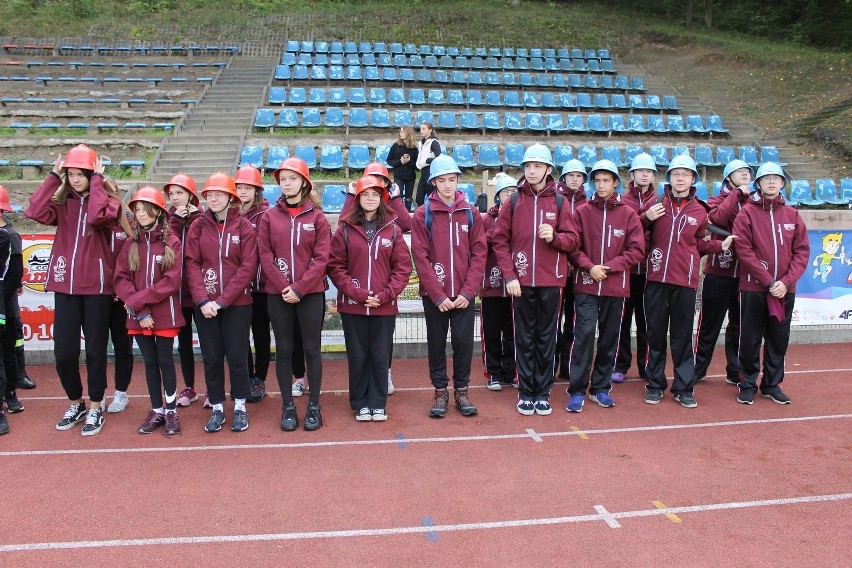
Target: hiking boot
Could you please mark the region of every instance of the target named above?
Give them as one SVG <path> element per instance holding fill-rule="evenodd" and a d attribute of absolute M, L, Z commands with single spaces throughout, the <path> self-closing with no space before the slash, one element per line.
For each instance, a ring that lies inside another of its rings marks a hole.
<path fill-rule="evenodd" d="M 118 413 L 122 412 L 126 409 L 129 404 L 129 398 L 125 392 L 116 391 L 115 395 L 112 402 L 108 405 L 107 412 L 110 413 Z"/>
<path fill-rule="evenodd" d="M 739 392 L 736 399 L 739 403 L 748 405 L 752 405 L 754 401 L 754 391 L 738 387 Z"/>
<path fill-rule="evenodd" d="M 609 394 L 608 392 L 601 392 L 589 395 L 589 399 L 593 402 L 597 403 L 600 406 L 606 408 L 610 408 L 615 406 L 615 402 Z"/>
<path fill-rule="evenodd" d="M 299 397 L 303 395 L 305 390 L 305 382 L 303 378 L 298 378 L 292 385 L 291 393 L 293 397 Z"/>
<path fill-rule="evenodd" d="M 248 416 L 247 411 L 243 410 L 237 410 L 235 409 L 233 414 L 231 430 L 234 432 L 241 432 L 247 430 L 249 426 Z"/>
<path fill-rule="evenodd" d="M 89 409 L 86 415 L 85 423 L 82 429 L 82 436 L 92 436 L 98 434 L 101 430 L 105 421 L 103 415 L 102 406 L 99 402 L 97 407 Z"/>
<path fill-rule="evenodd" d="M 214 410 L 211 415 L 209 420 L 205 427 L 205 432 L 212 433 L 220 431 L 222 426 L 225 421 L 225 415 L 224 411 L 220 410 Z"/>
<path fill-rule="evenodd" d="M 763 397 L 771 399 L 774 403 L 785 405 L 791 403 L 791 399 L 778 388 L 770 392 L 762 393 Z M 9 412 L 12 412 L 11 407 Z"/>
<path fill-rule="evenodd" d="M 392 379 L 392 374 L 391 369 L 388 369 L 388 389 L 387 391 L 388 395 L 392 395 L 395 391 L 395 388 Z"/>
<path fill-rule="evenodd" d="M 281 428 L 282 431 L 295 431 L 298 427 L 298 418 L 295 404 L 291 402 L 292 403 L 285 403 L 282 409 Z"/>
<path fill-rule="evenodd" d="M 9 413 L 12 414 L 22 412 L 24 408 L 23 404 L 19 401 L 14 390 L 6 394 L 5 399 L 6 405 Z"/>
<path fill-rule="evenodd" d="M 165 427 L 162 433 L 167 436 L 176 435 L 180 434 L 181 430 L 180 421 L 177 412 L 173 410 L 167 410 L 165 414 Z"/>
<path fill-rule="evenodd" d="M 463 416 L 471 416 L 476 415 L 478 411 L 476 406 L 471 402 L 468 392 L 468 388 L 466 387 L 462 389 L 454 389 L 454 398 L 455 406 Z"/>
<path fill-rule="evenodd" d="M 364 407 L 357 412 L 355 417 L 357 421 L 372 421 L 372 414 L 370 408 Z"/>
<path fill-rule="evenodd" d="M 498 391 L 502 390 L 502 384 L 500 380 L 492 375 L 488 379 L 486 387 L 490 391 Z"/>
<path fill-rule="evenodd" d="M 247 398 L 247 402 L 252 402 L 252 403 L 261 401 L 266 395 L 266 390 L 265 381 L 255 377 L 252 377 L 250 383 L 250 393 Z"/>
<path fill-rule="evenodd" d="M 550 415 L 552 412 L 552 407 L 547 400 L 538 400 L 533 402 L 534 410 L 535 414 L 540 415 Z"/>
<path fill-rule="evenodd" d="M 85 404 L 81 401 L 79 404 L 72 403 L 66 411 L 62 418 L 56 425 L 56 429 L 61 431 L 68 430 L 84 420 L 86 416 L 86 409 Z"/>
<path fill-rule="evenodd" d="M 578 413 L 582 412 L 584 404 L 585 398 L 585 394 L 575 394 L 570 396 L 568 403 L 566 405 L 566 411 L 574 413 Z"/>
<path fill-rule="evenodd" d="M 10 430 L 9 426 L 8 421 L 4 413 L 0 409 L 0 435 L 8 434 Z"/>
<path fill-rule="evenodd" d="M 698 406 L 698 404 L 694 397 L 693 393 L 685 392 L 683 393 L 679 393 L 674 395 L 674 400 L 681 404 L 684 408 L 694 408 Z"/>
<path fill-rule="evenodd" d="M 154 432 L 159 428 L 165 425 L 165 417 L 163 413 L 159 413 L 152 409 L 149 412 L 145 420 L 139 428 L 139 433 L 144 434 L 149 434 Z"/>
<path fill-rule="evenodd" d="M 16 388 L 24 389 L 27 390 L 36 388 L 36 384 L 31 378 L 24 374 L 18 378 L 16 384 Z"/>
<path fill-rule="evenodd" d="M 319 429 L 322 425 L 321 408 L 319 403 L 313 402 L 309 402 L 308 404 L 303 426 L 304 430 L 309 431 L 314 431 Z"/>
<path fill-rule="evenodd" d="M 198 401 L 198 396 L 195 389 L 192 387 L 185 387 L 181 392 L 178 397 L 176 402 L 177 406 L 182 407 L 188 407 L 193 402 Z"/>
<path fill-rule="evenodd" d="M 433 405 L 428 416 L 436 418 L 443 418 L 447 413 L 449 398 L 448 390 L 446 389 L 435 389 L 434 396 Z"/>
<path fill-rule="evenodd" d="M 525 399 L 519 399 L 516 407 L 518 412 L 523 415 L 528 416 L 535 414 L 535 407 L 533 401 Z"/>
<path fill-rule="evenodd" d="M 646 392 L 644 398 L 644 402 L 648 404 L 656 405 L 661 401 L 664 395 L 663 391 L 659 389 L 654 389 L 646 388 Z"/>

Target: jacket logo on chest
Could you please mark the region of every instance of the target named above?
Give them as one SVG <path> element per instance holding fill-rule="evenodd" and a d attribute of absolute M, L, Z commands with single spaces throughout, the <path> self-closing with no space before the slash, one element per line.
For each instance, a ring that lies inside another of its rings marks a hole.
<path fill-rule="evenodd" d="M 240 236 L 238 235 L 232 235 L 231 238 L 231 243 L 236 245 L 240 243 Z"/>
<path fill-rule="evenodd" d="M 158 264 L 162 265 L 163 261 L 163 256 L 161 255 L 155 255 L 154 258 L 154 262 Z"/>
<path fill-rule="evenodd" d="M 692 226 L 697 226 L 698 222 L 697 219 L 691 216 L 687 216 L 686 219 L 688 224 Z"/>
<path fill-rule="evenodd" d="M 381 247 L 388 248 L 392 247 L 393 243 L 390 239 L 385 238 L 381 238 L 380 245 Z"/>
<path fill-rule="evenodd" d="M 789 223 L 785 223 L 784 225 L 783 223 L 783 228 L 787 231 L 794 231 L 795 229 L 795 224 Z"/>
<path fill-rule="evenodd" d="M 529 265 L 526 253 L 522 251 L 516 254 L 515 266 L 519 276 L 521 277 L 526 276 L 529 268 Z"/>
<path fill-rule="evenodd" d="M 653 272 L 657 272 L 661 270 L 662 261 L 664 256 L 663 252 L 660 248 L 656 248 L 652 250 L 652 251 L 648 259 L 650 265 Z"/>
<path fill-rule="evenodd" d="M 56 261 L 54 268 L 54 275 L 53 273 L 54 281 L 58 283 L 64 282 L 65 278 L 67 262 L 65 256 L 59 256 Z"/>
<path fill-rule="evenodd" d="M 434 263 L 433 266 L 436 276 L 440 283 L 442 287 L 444 286 L 446 277 L 445 268 L 442 263 Z"/>
<path fill-rule="evenodd" d="M 215 294 L 218 283 L 218 275 L 213 268 L 209 268 L 205 271 L 204 278 L 205 290 L 207 294 Z"/>
<path fill-rule="evenodd" d="M 302 230 L 307 231 L 314 231 L 315 228 L 313 223 L 306 223 L 301 225 Z"/>
<path fill-rule="evenodd" d="M 555 212 L 545 212 L 544 218 L 550 221 L 555 221 L 557 217 Z"/>
<path fill-rule="evenodd" d="M 625 234 L 625 230 L 621 229 L 614 229 L 613 232 L 613 236 L 618 238 L 622 238 Z"/>

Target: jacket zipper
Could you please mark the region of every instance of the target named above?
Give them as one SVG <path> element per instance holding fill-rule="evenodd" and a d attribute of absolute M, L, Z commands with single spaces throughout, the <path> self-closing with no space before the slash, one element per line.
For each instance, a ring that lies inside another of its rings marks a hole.
<path fill-rule="evenodd" d="M 78 213 L 78 221 L 75 235 L 75 239 L 69 271 L 70 273 L 70 285 L 69 294 L 74 294 L 74 280 L 75 272 L 74 268 L 75 264 L 81 230 L 81 225 L 85 226 L 84 214 L 85 204 L 85 196 L 82 196 L 80 202 L 81 204 Z"/>
<path fill-rule="evenodd" d="M 536 287 L 536 263 L 537 241 L 537 236 L 538 226 L 536 223 L 538 215 L 538 195 L 534 195 L 534 201 L 532 227 L 533 234 L 532 243 L 532 264 L 531 268 L 532 274 L 532 286 Z"/>
<path fill-rule="evenodd" d="M 774 213 L 772 208 L 770 204 L 770 220 L 772 232 L 773 240 L 773 251 L 774 255 L 773 274 L 773 281 L 777 280 L 778 260 L 778 243 L 777 243 L 774 218 Z"/>
<path fill-rule="evenodd" d="M 448 221 L 449 242 L 450 248 L 450 283 L 451 285 L 449 297 L 455 298 L 454 273 L 454 256 L 455 250 L 453 246 L 453 225 L 454 221 L 453 219 L 455 211 L 454 210 L 449 212 Z"/>
<path fill-rule="evenodd" d="M 674 238 L 675 223 L 677 219 L 674 213 L 674 207 L 672 203 L 671 212 L 673 219 L 670 231 L 670 235 L 668 243 L 666 258 L 663 275 L 662 282 L 666 282 L 667 276 L 667 272 L 668 264 L 670 259 L 672 242 L 673 236 Z"/>
<path fill-rule="evenodd" d="M 611 228 L 608 232 L 606 223 L 607 213 L 606 204 L 604 204 L 602 222 L 601 238 L 600 257 L 599 264 L 604 265 L 605 245 L 604 235 L 606 234 L 606 247 L 610 246 Z M 598 295 L 602 294 L 602 289 L 603 281 L 598 281 Z"/>

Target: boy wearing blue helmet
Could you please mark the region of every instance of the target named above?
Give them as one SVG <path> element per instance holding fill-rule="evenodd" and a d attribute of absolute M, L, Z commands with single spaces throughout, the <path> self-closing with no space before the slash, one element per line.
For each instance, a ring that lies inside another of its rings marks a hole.
<path fill-rule="evenodd" d="M 795 298 L 795 285 L 808 266 L 810 249 L 806 226 L 797 211 L 784 203 L 783 190 L 787 180 L 779 164 L 769 162 L 760 166 L 752 186 L 755 191 L 748 200 L 734 221 L 733 230 L 737 237 L 737 253 L 742 271 L 739 284 L 740 298 L 739 392 L 737 398 L 738 403 L 752 405 L 758 386 L 757 381 L 761 371 L 760 351 L 763 344 L 763 373 L 759 388 L 762 395 L 779 404 L 790 404 L 790 398 L 782 391 L 781 384 L 784 378 L 784 361 L 789 341 L 790 328 Z"/>

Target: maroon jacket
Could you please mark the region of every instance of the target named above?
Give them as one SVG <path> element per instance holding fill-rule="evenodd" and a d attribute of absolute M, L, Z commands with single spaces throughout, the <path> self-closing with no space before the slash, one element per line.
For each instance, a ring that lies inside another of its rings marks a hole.
<path fill-rule="evenodd" d="M 403 199 L 399 196 L 390 199 L 389 204 L 396 217 L 395 221 L 403 232 L 411 232 L 412 214 L 406 208 Z M 355 202 L 355 197 L 352 193 L 347 192 L 339 217 L 340 218 L 347 216 L 350 211 L 354 208 Z"/>
<path fill-rule="evenodd" d="M 178 261 L 181 250 L 181 244 L 177 236 L 169 233 L 166 242 L 175 252 L 175 263 L 164 271 L 162 262 L 165 249 L 162 229 L 155 228 L 151 231 L 141 230 L 136 241 L 139 255 L 139 269 L 132 272 L 129 267 L 128 255 L 134 239 L 127 239 L 117 260 L 114 282 L 116 295 L 128 308 L 127 329 L 140 330 L 139 320 L 146 315 L 152 315 L 155 330 L 179 328 L 185 326 L 185 322 L 181 308 L 179 295 L 181 284 L 181 266 Z"/>
<path fill-rule="evenodd" d="M 666 213 L 655 221 L 649 221 L 649 227 L 646 231 L 647 265 L 647 280 L 698 289 L 700 256 L 721 252 L 722 241 L 705 241 L 707 221 L 707 205 L 695 196 L 695 187 L 690 189 L 685 202 L 678 208 L 675 203 L 670 186 L 666 184 L 662 201 Z M 650 207 L 654 203 L 650 203 L 643 211 Z"/>
<path fill-rule="evenodd" d="M 580 268 L 574 275 L 574 292 L 602 296 L 629 298 L 630 292 L 629 269 L 643 259 L 645 254 L 645 242 L 644 233 L 636 211 L 623 203 L 621 194 L 615 193 L 607 200 L 596 196 L 578 208 L 574 218 L 581 242 L 580 249 L 571 254 L 571 261 Z M 596 265 L 610 266 L 607 278 L 599 282 L 594 281 L 589 272 Z"/>
<path fill-rule="evenodd" d="M 659 196 L 653 183 L 649 185 L 648 189 L 644 194 L 640 193 L 639 187 L 635 185 L 633 181 L 630 181 L 622 198 L 624 203 L 632 208 L 639 216 L 644 228 L 648 228 L 648 220 L 641 214 L 646 210 L 659 201 Z M 646 264 L 643 259 L 634 266 L 631 271 L 632 274 L 645 274 L 646 270 Z M 646 255 L 649 251 L 646 248 Z"/>
<path fill-rule="evenodd" d="M 738 188 L 732 186 L 726 181 L 720 193 L 708 200 L 709 212 L 709 222 L 718 227 L 730 232 L 735 218 L 748 198 L 748 195 L 744 195 Z M 705 265 L 705 273 L 726 277 L 739 278 L 739 265 L 734 248 L 732 247 L 727 251 L 723 251 L 717 254 L 710 255 Z M 724 240 L 723 236 L 711 232 L 711 240 Z"/>
<path fill-rule="evenodd" d="M 517 279 L 523 287 L 565 286 L 569 270 L 568 255 L 579 247 L 579 237 L 566 199 L 558 211 L 554 181 L 549 179 L 544 189 L 536 195 L 523 177 L 520 181 L 514 211 L 510 200 L 501 208 L 493 234 L 493 245 L 506 282 Z M 549 243 L 538 237 L 538 227 L 545 222 L 555 227 L 554 239 Z"/>
<path fill-rule="evenodd" d="M 276 205 L 261 216 L 258 228 L 258 245 L 262 270 L 265 282 L 261 291 L 265 293 L 279 295 L 288 287 L 292 286 L 293 290 L 301 297 L 307 294 L 324 292 L 326 288 L 325 277 L 330 252 L 331 234 L 330 227 L 324 213 L 309 202 L 294 218 L 282 199 Z"/>
<path fill-rule="evenodd" d="M 412 224 L 411 251 L 420 282 L 420 295 L 427 297 L 437 306 L 447 299 L 453 300 L 461 294 L 471 302 L 476 295 L 483 275 L 487 253 L 486 239 L 481 216 L 466 200 L 462 192 L 457 190 L 454 202 L 448 206 L 438 196 L 437 190 L 426 197 L 429 201 L 431 216 L 431 238 L 425 222 L 425 203 L 416 210 Z"/>
<path fill-rule="evenodd" d="M 113 260 L 113 265 L 117 267 L 117 262 L 125 243 L 129 240 L 129 238 L 123 227 L 117 221 L 112 225 L 109 243 L 110 252 Z M 135 221 L 131 219 L 130 221 L 131 227 L 135 226 Z M 118 214 L 122 214 L 122 211 L 120 207 Z"/>
<path fill-rule="evenodd" d="M 233 305 L 249 305 L 252 301 L 250 290 L 252 281 L 256 274 L 258 263 L 256 234 L 250 223 L 240 213 L 237 207 L 230 207 L 224 224 L 218 223 L 212 211 L 208 210 L 191 226 L 185 244 L 186 272 L 193 300 L 198 307 L 210 301 L 216 301 L 223 309 Z"/>
<path fill-rule="evenodd" d="M 186 267 L 185 248 L 184 244 L 191 226 L 194 222 L 201 218 L 204 210 L 199 206 L 198 211 L 191 213 L 184 218 L 174 214 L 176 207 L 171 207 L 169 211 L 169 224 L 170 232 L 177 237 L 182 244 L 179 255 L 176 259 L 176 263 L 179 263 L 181 267 L 181 289 L 179 293 L 180 302 L 182 308 L 193 308 L 194 304 L 189 286 L 189 279 L 185 277 Z"/>
<path fill-rule="evenodd" d="M 109 196 L 103 188 L 103 177 L 96 173 L 91 176 L 89 192 L 84 197 L 69 188 L 66 201 L 59 206 L 50 200 L 61 183 L 61 178 L 52 171 L 30 199 L 29 205 L 24 212 L 25 216 L 45 225 L 57 227 L 51 251 L 45 290 L 52 292 L 79 295 L 113 295 L 114 262 L 110 250 L 111 233 L 120 207 L 119 201 Z"/>
<path fill-rule="evenodd" d="M 765 292 L 773 282 L 780 281 L 786 285 L 789 293 L 794 293 L 796 284 L 808 266 L 810 247 L 806 227 L 798 212 L 786 204 L 780 194 L 775 200 L 765 200 L 761 193 L 755 193 L 748 200 L 734 221 L 733 232 L 737 236 L 735 243 L 741 268 L 740 291 Z"/>
<path fill-rule="evenodd" d="M 363 315 L 396 315 L 398 311 L 397 298 L 406 287 L 412 269 L 411 258 L 400 227 L 396 224 L 395 219 L 390 219 L 377 229 L 372 242 L 368 242 L 367 236 L 362 226 L 342 219 L 331 241 L 331 252 L 328 264 L 328 274 L 338 290 L 337 309 L 340 313 Z M 375 308 L 368 308 L 364 305 L 371 290 L 379 299 L 381 305 Z"/>
<path fill-rule="evenodd" d="M 506 297 L 505 283 L 493 247 L 493 231 L 501 205 L 494 205 L 486 215 L 482 216 L 483 224 L 483 230 L 486 234 L 487 254 L 480 292 L 480 297 Z"/>
<path fill-rule="evenodd" d="M 566 200 L 565 203 L 568 206 L 572 216 L 575 215 L 577 209 L 582 205 L 587 202 L 587 197 L 582 185 L 579 191 L 574 191 L 569 188 L 562 182 L 557 182 L 555 190 L 557 194 L 564 195 Z"/>
<path fill-rule="evenodd" d="M 263 215 L 269 208 L 269 201 L 265 197 L 259 205 L 253 207 L 242 215 L 250 222 L 257 233 L 259 222 Z M 252 292 L 263 291 L 266 287 L 266 277 L 259 263 L 256 276 L 252 284 Z"/>

